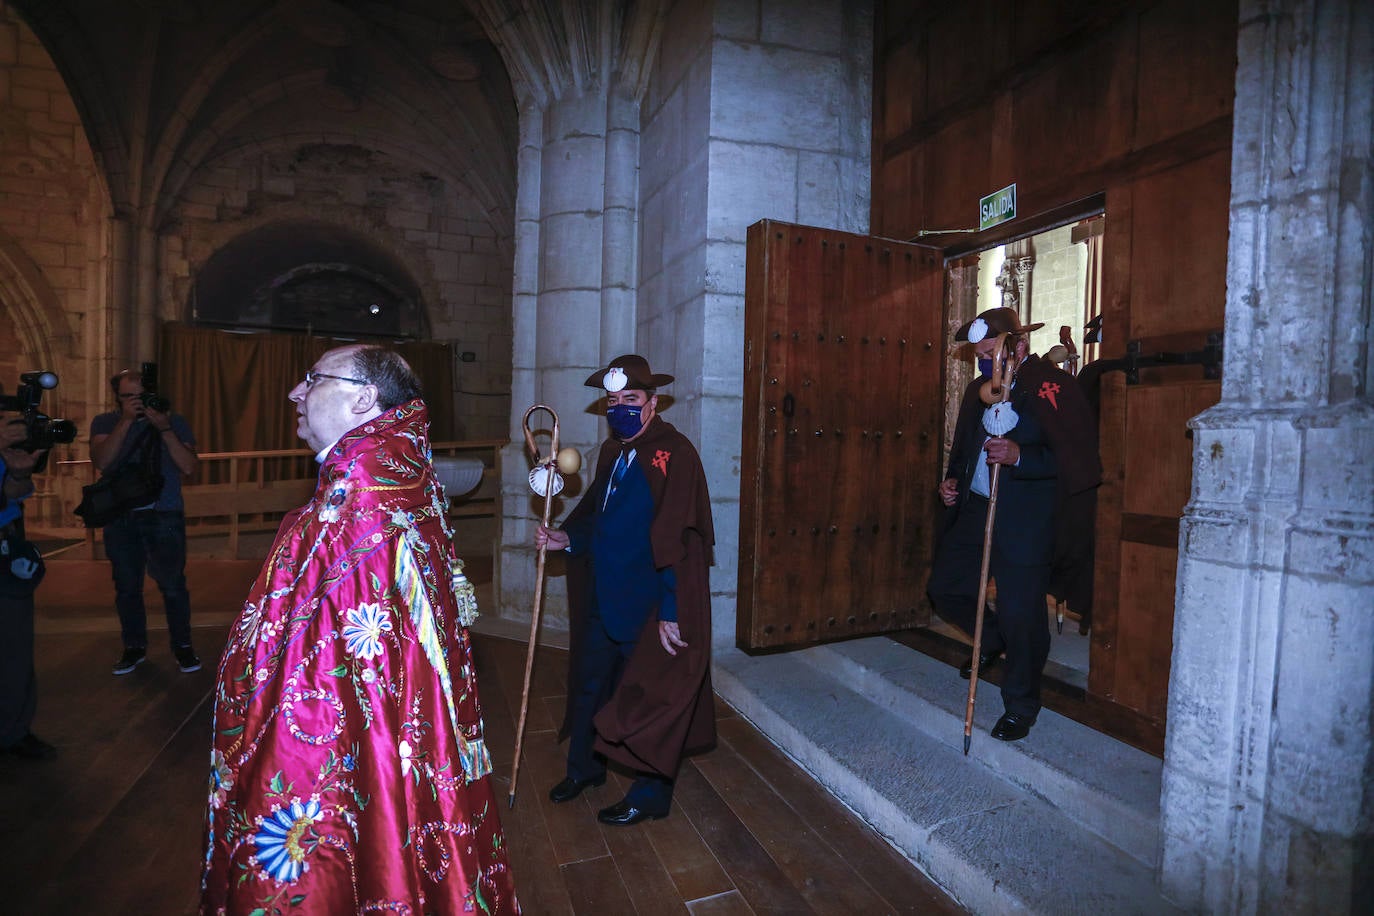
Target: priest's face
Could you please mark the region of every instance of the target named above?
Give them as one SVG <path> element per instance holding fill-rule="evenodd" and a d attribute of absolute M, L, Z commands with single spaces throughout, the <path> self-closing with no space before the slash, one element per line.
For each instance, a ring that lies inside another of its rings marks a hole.
<path fill-rule="evenodd" d="M 297 432 L 310 448 L 317 452 L 331 445 L 362 421 L 371 384 L 361 377 L 353 361 L 354 346 L 328 351 L 313 365 L 306 378 L 295 386 L 287 397 L 297 405 L 298 424 Z"/>

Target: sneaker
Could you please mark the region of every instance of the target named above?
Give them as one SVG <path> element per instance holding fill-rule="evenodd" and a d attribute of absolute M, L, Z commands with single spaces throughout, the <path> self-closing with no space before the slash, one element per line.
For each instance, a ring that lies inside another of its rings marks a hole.
<path fill-rule="evenodd" d="M 146 659 L 146 648 L 125 648 L 120 658 L 115 664 L 112 670 L 113 675 L 123 675 L 131 672 Z"/>
<path fill-rule="evenodd" d="M 50 759 L 56 756 L 57 749 L 30 732 L 13 745 L 0 747 L 0 753 L 33 760 Z"/>
<path fill-rule="evenodd" d="M 173 652 L 181 672 L 188 673 L 200 670 L 202 664 L 190 645 L 173 648 Z"/>

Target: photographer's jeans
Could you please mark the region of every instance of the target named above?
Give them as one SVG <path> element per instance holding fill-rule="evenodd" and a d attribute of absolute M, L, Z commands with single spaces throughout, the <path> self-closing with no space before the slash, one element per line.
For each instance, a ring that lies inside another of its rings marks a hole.
<path fill-rule="evenodd" d="M 103 529 L 104 550 L 111 563 L 124 646 L 128 648 L 147 648 L 146 609 L 143 596 L 145 570 L 156 582 L 163 596 L 171 647 L 191 646 L 190 610 L 189 593 L 184 572 L 186 556 L 185 519 L 181 511 L 142 510 L 129 513 Z"/>

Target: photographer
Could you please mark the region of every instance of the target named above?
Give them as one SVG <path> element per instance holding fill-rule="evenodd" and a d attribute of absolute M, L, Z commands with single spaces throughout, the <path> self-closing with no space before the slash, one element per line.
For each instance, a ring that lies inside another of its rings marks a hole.
<path fill-rule="evenodd" d="M 104 551 L 111 563 L 124 649 L 112 672 L 116 675 L 128 674 L 146 659 L 147 633 L 143 591 L 145 570 L 153 577 L 163 596 L 172 651 L 182 672 L 198 671 L 201 664 L 191 645 L 190 602 L 184 571 L 186 548 L 181 478 L 193 474 L 198 465 L 194 437 L 184 418 L 169 411 L 167 403 L 144 388 L 152 367 L 146 364 L 144 375 L 125 369 L 109 380 L 120 409 L 96 416 L 91 423 L 91 459 L 102 475 L 128 464 L 156 464 L 163 477 L 162 489 L 154 502 L 125 512 L 103 528 Z"/>
<path fill-rule="evenodd" d="M 46 450 L 30 452 L 17 447 L 26 440 L 29 431 L 23 418 L 6 414 L 0 417 L 0 533 L 0 631 L 5 635 L 0 641 L 0 753 L 27 759 L 46 759 L 55 756 L 56 749 L 29 731 L 36 710 L 36 682 L 34 670 L 34 591 L 43 574 L 42 559 L 24 537 L 22 503 L 35 489 L 30 477 Z"/>

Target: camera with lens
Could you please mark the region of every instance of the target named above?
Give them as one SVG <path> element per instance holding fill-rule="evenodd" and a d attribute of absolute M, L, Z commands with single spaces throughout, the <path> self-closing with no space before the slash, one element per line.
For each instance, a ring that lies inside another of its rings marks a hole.
<path fill-rule="evenodd" d="M 171 409 L 171 404 L 169 400 L 158 393 L 158 368 L 156 363 L 145 362 L 141 364 L 140 383 L 143 389 L 140 399 L 145 409 L 165 414 L 170 413 Z"/>
<path fill-rule="evenodd" d="M 13 411 L 21 414 L 26 427 L 26 438 L 15 447 L 31 452 L 49 449 L 58 444 L 69 444 L 75 440 L 77 433 L 76 424 L 69 420 L 52 418 L 41 412 L 39 406 L 43 391 L 57 388 L 59 376 L 49 371 L 35 371 L 21 374 L 20 383 L 14 395 L 0 394 L 0 411 Z M 46 464 L 46 454 L 35 467 L 35 471 L 41 471 Z"/>

